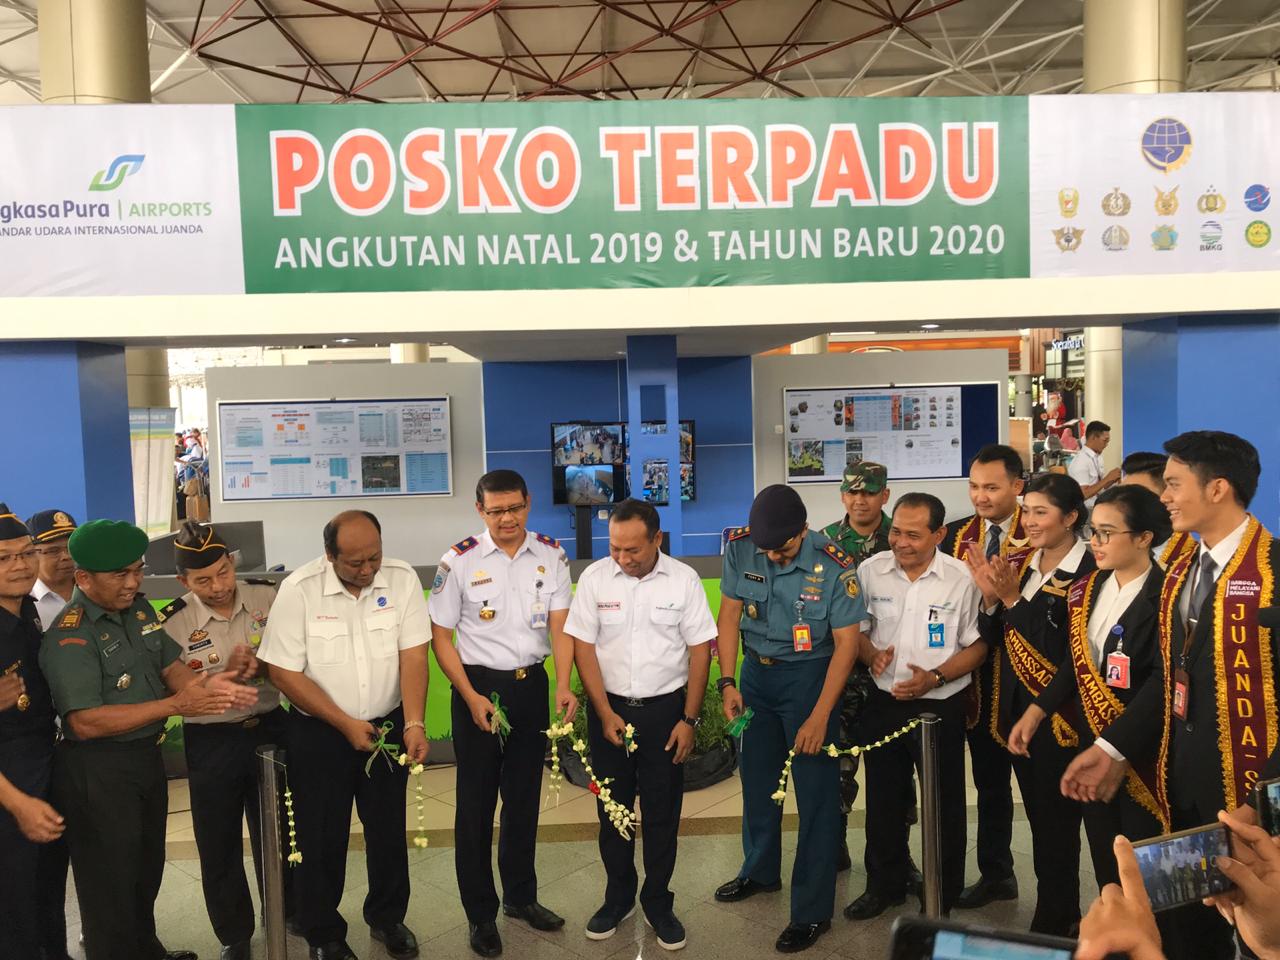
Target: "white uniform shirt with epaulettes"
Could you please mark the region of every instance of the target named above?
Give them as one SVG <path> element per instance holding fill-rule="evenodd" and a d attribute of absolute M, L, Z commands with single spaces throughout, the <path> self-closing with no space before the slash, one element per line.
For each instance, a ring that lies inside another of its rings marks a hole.
<path fill-rule="evenodd" d="M 547 617 L 553 612 L 570 608 L 571 582 L 566 554 L 556 539 L 529 531 L 513 558 L 496 545 L 488 531 L 455 544 L 441 559 L 429 598 L 429 611 L 433 625 L 456 630 L 458 654 L 464 664 L 499 670 L 514 670 L 542 662 L 551 652 Z"/>
<path fill-rule="evenodd" d="M 230 620 L 213 611 L 191 592 L 162 608 L 160 613 L 166 630 L 182 649 L 180 659 L 194 672 L 200 675 L 214 675 L 224 670 L 236 646 L 245 645 L 257 650 L 276 594 L 275 585 L 269 581 L 238 581 Z M 280 705 L 280 692 L 265 679 L 265 670 L 261 670 L 253 682 L 258 685 L 259 699 L 254 707 L 229 711 L 223 715 L 187 718 L 184 722 L 198 724 L 234 723 L 271 711 Z"/>

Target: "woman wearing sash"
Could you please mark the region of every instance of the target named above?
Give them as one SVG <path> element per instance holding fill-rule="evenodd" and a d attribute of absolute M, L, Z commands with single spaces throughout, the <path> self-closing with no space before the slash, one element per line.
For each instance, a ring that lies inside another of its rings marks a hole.
<path fill-rule="evenodd" d="M 1165 711 L 1162 664 L 1157 633 L 1157 613 L 1164 574 L 1153 558 L 1152 546 L 1168 539 L 1172 527 L 1167 512 L 1153 492 L 1138 485 L 1125 484 L 1101 493 L 1092 512 L 1092 546 L 1099 570 L 1075 582 L 1068 596 L 1069 650 L 1048 689 L 1029 707 L 1010 734 L 1010 749 L 1025 753 L 1045 717 L 1060 712 L 1069 718 L 1085 750 L 1102 750 L 1115 759 L 1133 759 L 1124 784 L 1109 800 L 1084 803 L 1083 817 L 1098 886 L 1119 882 L 1113 844 L 1118 833 L 1136 841 L 1168 831 L 1168 814 L 1162 781 L 1156 774 L 1156 757 L 1144 755 L 1143 745 L 1159 734 Z"/>
<path fill-rule="evenodd" d="M 1015 751 L 1008 742 L 1011 727 L 1047 688 L 1067 650 L 1066 596 L 1072 581 L 1094 570 L 1093 559 L 1079 533 L 1085 521 L 1084 498 L 1079 483 L 1063 474 L 1038 475 L 1027 486 L 1022 505 L 1022 521 L 1033 552 L 1016 565 L 996 557 L 985 559 L 972 550 L 966 555 L 985 600 L 979 625 L 984 639 L 1002 650 L 993 680 L 991 734 L 996 741 L 1016 755 L 1013 764 L 1032 834 L 1033 858 L 1037 880 L 1037 903 L 1031 926 L 1033 932 L 1067 936 L 1079 920 L 1080 805 L 1062 795 L 1059 780 L 1075 753 L 1075 739 L 1067 729 L 1049 725 Z"/>

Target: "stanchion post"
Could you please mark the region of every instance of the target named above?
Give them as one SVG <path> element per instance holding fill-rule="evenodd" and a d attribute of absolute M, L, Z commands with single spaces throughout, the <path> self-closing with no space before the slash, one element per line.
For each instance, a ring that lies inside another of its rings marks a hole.
<path fill-rule="evenodd" d="M 267 960 L 286 960 L 287 955 L 284 901 L 280 797 L 279 783 L 286 757 L 284 749 L 271 745 L 264 745 L 257 750 L 259 781 L 259 797 L 262 849 L 259 854 L 263 872 L 263 913 Z"/>
<path fill-rule="evenodd" d="M 938 741 L 941 720 L 936 714 L 921 714 L 920 732 L 921 742 L 921 814 L 920 821 L 922 846 L 923 906 L 925 917 L 938 919 L 942 916 L 941 893 L 940 836 L 940 793 L 938 753 Z"/>

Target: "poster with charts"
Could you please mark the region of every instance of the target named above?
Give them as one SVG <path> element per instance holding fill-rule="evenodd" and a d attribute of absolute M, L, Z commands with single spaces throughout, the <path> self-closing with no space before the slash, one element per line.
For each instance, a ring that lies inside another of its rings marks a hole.
<path fill-rule="evenodd" d="M 783 388 L 786 478 L 788 483 L 839 482 L 847 465 L 864 459 L 886 466 L 890 480 L 955 478 L 963 475 L 961 403 L 961 387 L 957 385 L 887 387 Z"/>
<path fill-rule="evenodd" d="M 358 498 L 376 496 L 452 495 L 449 397 L 307 401 L 218 402 L 217 453 L 220 465 L 220 495 L 223 502 L 315 498 Z"/>

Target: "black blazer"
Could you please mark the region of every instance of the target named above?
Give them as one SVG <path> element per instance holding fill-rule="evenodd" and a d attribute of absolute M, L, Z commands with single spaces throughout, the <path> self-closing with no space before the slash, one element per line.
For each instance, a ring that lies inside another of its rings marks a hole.
<path fill-rule="evenodd" d="M 983 611 L 979 614 L 979 633 L 992 651 L 1004 649 L 1004 626 L 1013 626 L 1049 663 L 1060 664 L 1067 649 L 1066 597 L 1053 595 L 1042 588 L 1029 600 L 1023 600 L 1009 609 L 1001 605 L 990 615 Z M 1000 661 L 1000 725 L 1004 730 L 1016 722 L 1034 699 L 1016 676 L 1008 656 L 1001 656 Z M 1071 582 L 1092 572 L 1097 567 L 1092 554 L 1087 550 L 1075 571 L 1057 569 L 1045 581 L 1045 586 L 1055 579 Z M 1029 562 L 1020 580 L 1020 587 L 1025 585 L 1033 570 Z"/>
<path fill-rule="evenodd" d="M 1214 597 L 1211 593 L 1201 611 L 1196 632 L 1188 652 L 1189 708 L 1185 722 L 1172 716 L 1168 776 L 1170 800 L 1176 809 L 1194 813 L 1206 823 L 1212 822 L 1225 803 L 1225 790 L 1222 778 L 1213 642 L 1215 634 Z M 1173 611 L 1170 656 L 1173 664 L 1165 664 L 1170 685 L 1184 644 L 1184 626 L 1175 600 Z M 1280 690 L 1280 631 L 1271 631 L 1272 664 L 1274 689 Z M 1269 756 L 1262 774 L 1263 780 L 1280 775 L 1280 749 Z M 1273 569 L 1280 569 L 1280 538 L 1272 541 L 1270 559 Z M 1237 803 L 1249 802 L 1253 796 L 1237 796 Z M 1151 749 L 1159 749 L 1159 737 L 1153 739 Z M 1190 581 L 1187 576 L 1179 592 L 1186 590 Z"/>
<path fill-rule="evenodd" d="M 1123 651 L 1130 657 L 1130 684 L 1128 689 L 1111 689 L 1115 696 L 1125 707 L 1124 711 L 1102 734 L 1126 758 L 1135 759 L 1148 751 L 1152 741 L 1158 746 L 1163 719 L 1163 696 L 1164 670 L 1159 648 L 1158 625 L 1158 606 L 1164 575 L 1158 564 L 1154 564 L 1141 591 L 1131 602 L 1117 621 L 1123 628 Z M 1082 748 L 1092 744 L 1094 736 L 1081 712 L 1079 687 L 1068 644 L 1055 677 L 1037 703 L 1049 715 L 1062 709 L 1064 704 L 1074 701 L 1079 722 L 1075 724 Z M 1113 574 L 1109 571 L 1101 571 L 1095 584 L 1093 597 L 1095 601 L 1102 587 Z M 1115 651 L 1120 639 L 1109 634 L 1104 645 L 1103 658 Z"/>

